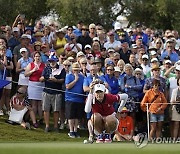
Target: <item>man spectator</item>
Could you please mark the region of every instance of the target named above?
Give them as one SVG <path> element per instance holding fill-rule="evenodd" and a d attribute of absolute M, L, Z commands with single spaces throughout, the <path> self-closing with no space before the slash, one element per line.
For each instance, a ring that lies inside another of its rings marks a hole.
<path fill-rule="evenodd" d="M 119 51 L 121 59 L 123 59 L 123 60 L 126 64 L 129 63 L 129 59 L 131 52 L 131 50 L 129 50 L 129 46 L 127 42 L 123 42 L 121 45 L 121 49 Z"/>
<path fill-rule="evenodd" d="M 77 37 L 81 36 L 82 34 L 82 30 L 83 22 L 81 21 L 79 21 L 77 25 L 77 27 L 73 32 L 76 36 Z"/>
<path fill-rule="evenodd" d="M 116 52 L 117 51 L 118 52 L 121 46 L 121 42 L 120 41 L 116 41 L 115 38 L 115 33 L 112 31 L 108 32 L 107 34 L 109 38 L 109 39 L 104 45 L 104 46 L 106 49 L 107 50 L 110 48 L 114 48 Z"/>
<path fill-rule="evenodd" d="M 40 79 L 40 81 L 45 81 L 45 87 L 43 91 L 44 91 L 42 95 L 42 103 L 43 101 L 42 107 L 44 112 L 45 128 L 45 132 L 49 132 L 50 131 L 49 124 L 50 110 L 52 106 L 52 110 L 54 119 L 54 131 L 59 132 L 58 124 L 60 107 L 60 103 L 62 103 L 62 93 L 59 91 L 62 90 L 62 84 L 64 83 L 66 75 L 64 67 L 60 64 L 59 66 L 57 63 L 58 59 L 55 55 L 51 55 L 48 60 L 49 61 L 49 65 L 46 66 L 42 74 L 42 76 Z"/>
<path fill-rule="evenodd" d="M 174 40 L 172 39 L 168 39 L 166 42 L 166 47 L 165 51 L 162 52 L 161 57 L 162 62 L 164 58 L 164 57 L 169 56 L 170 56 L 170 60 L 171 60 L 173 64 L 179 60 L 179 59 L 178 55 L 174 49 Z"/>
<path fill-rule="evenodd" d="M 66 117 L 68 120 L 69 127 L 70 131 L 67 135 L 71 138 L 79 138 L 80 136 L 77 131 L 78 121 L 78 120 L 83 118 L 84 112 L 84 105 L 85 97 L 81 95 L 84 93 L 83 88 L 84 76 L 80 74 L 80 68 L 78 63 L 77 62 L 72 64 L 72 73 L 67 75 L 66 78 L 65 82 L 66 90 L 65 94 L 66 108 L 65 106 L 66 113 Z"/>
<path fill-rule="evenodd" d="M 89 44 L 90 46 L 92 44 L 92 40 L 88 33 L 88 30 L 86 26 L 82 26 L 82 30 L 81 28 L 82 32 L 82 36 L 81 34 L 77 39 L 77 43 L 80 43 L 82 46 L 82 50 L 84 53 L 85 47 L 85 46 Z"/>
<path fill-rule="evenodd" d="M 12 29 L 13 37 L 11 37 L 8 41 L 8 47 L 10 47 L 10 50 L 13 51 L 15 47 L 16 46 L 20 44 L 19 39 L 20 35 L 19 30 L 17 27 L 15 27 Z"/>

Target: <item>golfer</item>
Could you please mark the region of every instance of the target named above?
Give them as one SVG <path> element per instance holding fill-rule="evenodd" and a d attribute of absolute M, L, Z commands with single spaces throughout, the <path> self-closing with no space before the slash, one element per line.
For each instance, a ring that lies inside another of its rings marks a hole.
<path fill-rule="evenodd" d="M 114 102 L 119 102 L 121 101 L 120 105 L 118 109 L 118 112 L 121 112 L 122 109 L 126 103 L 128 96 L 127 94 L 120 94 L 114 95 L 110 94 L 106 94 L 105 91 L 106 90 L 105 85 L 99 82 L 99 83 L 93 81 L 90 85 L 90 92 L 88 95 L 88 96 L 85 107 L 85 112 L 88 113 L 92 110 L 93 114 L 91 117 L 92 123 L 94 126 L 95 132 L 97 136 L 96 144 L 97 143 L 110 143 L 112 142 L 111 138 L 111 134 L 117 129 L 118 125 L 118 120 L 115 116 L 116 113 L 115 112 L 113 105 Z"/>

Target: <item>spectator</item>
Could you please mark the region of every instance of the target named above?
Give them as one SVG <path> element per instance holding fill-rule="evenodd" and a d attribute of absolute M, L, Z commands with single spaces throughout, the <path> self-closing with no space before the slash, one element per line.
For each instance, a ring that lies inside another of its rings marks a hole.
<path fill-rule="evenodd" d="M 38 128 L 38 124 L 37 124 L 35 115 L 31 106 L 27 100 L 26 97 L 27 94 L 26 89 L 25 87 L 20 87 L 17 91 L 15 95 L 11 98 L 10 102 L 11 106 L 11 108 L 17 110 L 15 111 L 19 111 L 22 110 L 26 108 L 26 112 L 24 113 L 26 113 L 24 117 L 28 114 L 29 114 L 32 121 L 33 125 L 32 125 L 34 129 Z M 23 127 L 27 129 L 30 129 L 31 128 L 29 123 L 24 121 L 24 120 L 19 124 Z"/>
<path fill-rule="evenodd" d="M 162 127 L 164 119 L 164 111 L 167 106 L 167 101 L 164 95 L 160 90 L 160 80 L 156 79 L 153 79 L 152 85 L 153 87 L 146 92 L 144 97 L 142 101 L 141 102 L 141 109 L 145 112 L 147 109 L 147 102 L 148 104 L 148 109 L 150 113 L 150 125 L 151 127 L 149 139 L 151 140 L 155 137 L 157 138 L 162 136 Z"/>
<path fill-rule="evenodd" d="M 119 51 L 121 59 L 125 62 L 125 64 L 129 63 L 129 59 L 131 52 L 129 49 L 129 46 L 127 42 L 123 42 L 121 45 L 121 49 Z"/>
<path fill-rule="evenodd" d="M 92 22 L 89 26 L 89 36 L 92 40 L 95 36 L 96 38 L 96 25 L 93 23 Z"/>
<path fill-rule="evenodd" d="M 84 112 L 84 96 L 82 96 L 83 92 L 83 86 L 84 76 L 79 73 L 80 72 L 80 68 L 78 63 L 77 62 L 72 64 L 72 73 L 67 75 L 66 78 L 65 82 L 66 88 L 65 96 L 66 106 L 65 105 L 66 113 L 66 117 L 68 120 L 69 127 L 70 131 L 67 135 L 71 138 L 75 138 L 75 137 L 79 138 L 80 136 L 78 132 L 77 133 L 78 120 L 83 118 Z"/>
<path fill-rule="evenodd" d="M 22 48 L 21 47 L 20 52 L 22 56 L 18 61 L 16 69 L 16 72 L 19 73 L 19 78 L 18 85 L 23 86 L 28 86 L 29 78 L 24 76 L 25 70 L 26 68 L 29 63 L 33 62 L 33 59 L 32 58 L 28 56 L 28 52 L 26 48 Z"/>
<path fill-rule="evenodd" d="M 114 138 L 112 138 L 118 141 L 131 141 L 134 134 L 134 125 L 133 125 L 134 123 L 132 117 L 128 116 L 128 111 L 126 107 L 124 107 L 121 112 L 116 115 L 118 115 L 119 123 L 118 128 L 115 132 Z"/>
<path fill-rule="evenodd" d="M 39 80 L 44 69 L 45 65 L 45 64 L 41 62 L 41 53 L 39 52 L 35 52 L 34 55 L 34 62 L 29 63 L 28 66 L 27 65 L 24 75 L 25 73 L 25 77 L 29 77 L 28 90 L 28 99 L 32 100 L 31 101 L 32 106 L 34 113 L 39 115 L 39 123 L 43 124 L 41 123 L 43 122 L 42 115 L 42 95 L 44 83 L 40 82 Z"/>
<path fill-rule="evenodd" d="M 170 101 L 173 106 L 172 107 L 172 119 L 171 119 L 173 122 L 173 126 L 174 124 L 173 129 L 173 138 L 176 140 L 179 136 L 180 138 L 180 133 L 179 135 L 180 129 L 180 112 L 177 110 L 180 103 L 180 78 L 177 79 L 177 83 L 178 87 L 174 89 L 173 88 L 171 99 Z"/>
<path fill-rule="evenodd" d="M 77 25 L 77 27 L 73 32 L 76 36 L 77 37 L 81 36 L 82 34 L 83 29 L 82 31 L 83 28 L 83 22 L 81 21 L 79 21 Z"/>
<path fill-rule="evenodd" d="M 12 30 L 12 35 L 13 35 L 8 41 L 8 46 L 12 52 L 14 49 L 14 48 L 20 44 L 19 39 L 20 35 L 19 30 L 17 27 L 14 27 Z"/>
<path fill-rule="evenodd" d="M 59 132 L 58 123 L 59 116 L 60 106 L 62 103 L 62 94 L 61 89 L 62 91 L 62 85 L 65 81 L 65 78 L 66 74 L 63 65 L 59 65 L 57 64 L 58 58 L 54 55 L 50 55 L 49 59 L 48 60 L 50 64 L 46 66 L 44 70 L 40 79 L 41 83 L 43 80 L 45 83 L 45 87 L 43 91 L 44 91 L 42 95 L 42 100 L 43 104 L 42 105 L 42 109 L 44 112 L 45 128 L 45 132 L 49 132 L 50 130 L 49 120 L 50 114 L 50 110 L 52 106 L 53 117 L 54 119 L 54 130 L 55 132 Z"/>
<path fill-rule="evenodd" d="M 65 36 L 65 34 L 61 29 L 57 31 L 56 32 L 56 36 L 57 36 L 55 41 L 54 39 L 53 46 L 56 51 L 57 56 L 59 57 L 62 52 L 63 54 L 64 50 L 64 46 L 65 46 L 67 42 L 64 36 Z"/>

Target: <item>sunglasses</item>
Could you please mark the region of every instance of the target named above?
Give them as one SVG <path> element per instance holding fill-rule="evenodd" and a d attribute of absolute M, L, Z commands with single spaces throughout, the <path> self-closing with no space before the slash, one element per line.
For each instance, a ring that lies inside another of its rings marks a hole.
<path fill-rule="evenodd" d="M 136 75 L 141 75 L 141 73 L 136 73 Z"/>
<path fill-rule="evenodd" d="M 70 67 L 72 65 L 63 65 L 66 66 Z"/>
<path fill-rule="evenodd" d="M 87 65 L 87 63 L 86 63 L 82 63 L 80 64 Z"/>
<path fill-rule="evenodd" d="M 156 44 L 163 44 L 161 42 L 157 42 Z"/>
<path fill-rule="evenodd" d="M 17 91 L 17 94 L 24 94 L 24 93 Z"/>
<path fill-rule="evenodd" d="M 114 61 L 118 61 L 120 59 L 114 59 Z"/>
<path fill-rule="evenodd" d="M 107 69 L 107 71 L 113 71 L 113 69 Z"/>

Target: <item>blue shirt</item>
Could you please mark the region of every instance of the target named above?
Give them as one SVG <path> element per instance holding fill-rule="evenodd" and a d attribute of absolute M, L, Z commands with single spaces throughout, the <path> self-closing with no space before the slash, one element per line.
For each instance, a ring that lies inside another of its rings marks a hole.
<path fill-rule="evenodd" d="M 84 76 L 80 74 L 78 74 L 79 78 L 77 82 L 75 84 L 71 89 L 66 89 L 65 96 L 65 101 L 69 101 L 77 103 L 84 103 L 85 99 L 85 96 L 82 96 L 82 94 L 84 94 L 83 88 Z M 66 77 L 65 81 L 65 85 L 66 85 L 72 82 L 72 80 L 73 82 L 75 78 L 74 74 L 70 73 L 72 74 L 68 74 Z M 81 95 L 77 95 L 80 94 L 81 94 Z M 75 93 L 77 94 L 74 94 Z"/>
<path fill-rule="evenodd" d="M 49 58 L 49 56 L 43 53 L 41 53 L 41 59 L 43 63 L 47 64 L 48 61 L 47 61 Z"/>
<path fill-rule="evenodd" d="M 113 76 L 111 79 L 108 74 L 107 74 L 103 76 L 105 80 L 108 84 L 110 88 L 110 93 L 113 94 L 117 94 L 119 91 L 118 79 L 117 79 Z"/>
<path fill-rule="evenodd" d="M 77 28 L 77 30 L 76 28 L 73 32 L 76 36 L 77 37 L 82 35 L 82 31 Z"/>
<path fill-rule="evenodd" d="M 11 37 L 8 42 L 8 47 L 10 47 L 10 50 L 13 51 L 15 47 L 16 46 L 20 44 L 19 39 L 14 38 L 16 37 Z"/>
<path fill-rule="evenodd" d="M 22 57 L 17 61 L 20 62 L 20 67 L 23 68 L 27 67 L 28 64 L 32 62 L 33 62 L 33 60 L 30 56 L 28 59 L 24 60 L 24 58 Z M 19 72 L 22 74 L 24 74 L 25 71 L 21 71 L 23 72 Z"/>
<path fill-rule="evenodd" d="M 174 63 L 178 61 L 179 59 L 179 58 L 178 54 L 174 51 L 170 54 L 170 60 Z M 168 56 L 168 51 L 165 50 L 161 55 L 161 60 L 163 61 L 166 56 Z"/>
<path fill-rule="evenodd" d="M 139 79 L 134 76 L 128 76 L 127 74 L 122 78 L 121 83 L 121 84 L 120 88 L 121 86 L 121 91 L 126 93 L 131 97 L 135 98 L 138 97 L 139 94 L 137 93 L 142 90 L 142 86 L 139 80 Z M 126 83 L 129 87 L 130 86 L 131 87 L 125 88 Z"/>

